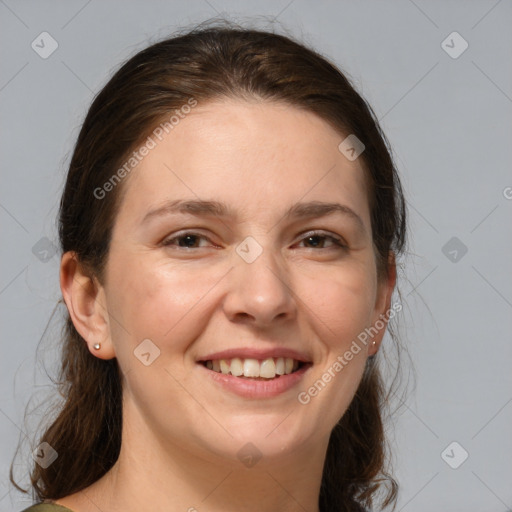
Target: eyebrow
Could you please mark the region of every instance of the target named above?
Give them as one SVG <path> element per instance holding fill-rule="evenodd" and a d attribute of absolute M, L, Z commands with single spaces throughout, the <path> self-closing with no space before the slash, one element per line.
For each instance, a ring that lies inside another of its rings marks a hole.
<path fill-rule="evenodd" d="M 181 213 L 197 215 L 211 216 L 215 216 L 223 218 L 230 217 L 237 217 L 236 213 L 226 204 L 218 201 L 196 200 L 190 200 L 178 199 L 169 201 L 158 207 L 148 212 L 144 217 L 140 224 L 144 224 L 152 218 Z M 354 210 L 347 206 L 334 202 L 311 201 L 293 204 L 285 213 L 284 217 L 293 219 L 316 218 L 327 216 L 337 213 L 347 216 L 356 221 L 360 228 L 365 231 L 365 226 L 361 218 Z"/>

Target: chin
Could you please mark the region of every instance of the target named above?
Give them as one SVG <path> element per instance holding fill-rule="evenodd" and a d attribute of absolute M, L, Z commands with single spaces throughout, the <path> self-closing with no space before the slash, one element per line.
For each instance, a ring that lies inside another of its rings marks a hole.
<path fill-rule="evenodd" d="M 306 425 L 300 422 L 295 411 L 267 414 L 249 414 L 237 417 L 225 424 L 226 429 L 231 433 L 233 437 L 223 436 L 226 441 L 226 446 L 231 454 L 240 459 L 246 451 L 250 456 L 252 451 L 267 458 L 282 457 L 296 453 L 297 449 L 313 438 L 315 434 L 321 435 L 320 428 L 315 428 L 311 425 Z"/>

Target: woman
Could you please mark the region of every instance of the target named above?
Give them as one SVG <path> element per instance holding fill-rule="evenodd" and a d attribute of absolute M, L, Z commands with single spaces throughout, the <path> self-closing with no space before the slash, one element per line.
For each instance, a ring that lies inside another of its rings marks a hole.
<path fill-rule="evenodd" d="M 370 108 L 340 71 L 318 54 L 282 35 L 223 26 L 200 29 L 157 43 L 127 61 L 94 100 L 78 137 L 60 206 L 61 291 L 69 313 L 63 352 L 64 404 L 59 416 L 41 438 L 31 479 L 37 503 L 27 512 L 153 511 L 362 511 L 376 505 L 378 494 L 386 505 L 396 502 L 397 485 L 387 472 L 381 408 L 385 400 L 376 358 L 388 321 L 401 307 L 391 301 L 396 279 L 395 259 L 405 245 L 405 209 L 400 184 L 386 141 Z"/>

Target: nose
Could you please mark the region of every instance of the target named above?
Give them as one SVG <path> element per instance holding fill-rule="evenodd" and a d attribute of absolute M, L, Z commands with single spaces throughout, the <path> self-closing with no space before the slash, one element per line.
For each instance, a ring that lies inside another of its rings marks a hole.
<path fill-rule="evenodd" d="M 293 318 L 296 313 L 296 303 L 288 273 L 276 256 L 270 249 L 264 249 L 258 258 L 250 263 L 235 254 L 235 266 L 229 274 L 229 289 L 223 305 L 225 314 L 232 322 L 244 322 L 260 328 L 268 327 L 278 320 L 282 322 Z"/>

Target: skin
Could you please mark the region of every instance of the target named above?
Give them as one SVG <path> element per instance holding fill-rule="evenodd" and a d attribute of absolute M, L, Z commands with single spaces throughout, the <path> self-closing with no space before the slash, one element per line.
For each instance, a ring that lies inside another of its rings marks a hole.
<path fill-rule="evenodd" d="M 349 161 L 337 148 L 344 137 L 316 115 L 283 104 L 229 99 L 198 106 L 140 162 L 123 184 L 127 189 L 116 220 L 103 284 L 82 270 L 73 252 L 64 254 L 61 263 L 61 289 L 74 325 L 88 344 L 92 355 L 103 359 L 117 358 L 123 373 L 123 437 L 120 458 L 106 475 L 85 490 L 55 501 L 77 512 L 141 511 L 150 503 L 154 511 L 306 511 L 317 512 L 323 464 L 331 430 L 350 404 L 361 378 L 367 358 L 378 350 L 385 328 L 370 341 L 306 406 L 298 402 L 297 394 L 310 388 L 359 335 L 389 309 L 396 276 L 393 262 L 388 277 L 378 280 L 364 173 L 360 159 Z M 305 352 L 314 363 L 299 385 L 276 397 L 257 400 L 245 399 L 219 388 L 196 363 L 197 359 L 212 352 L 240 346 L 262 348 L 283 346 Z M 181 214 L 156 217 L 141 226 L 144 214 L 168 200 L 180 198 L 223 201 L 236 212 L 236 218 Z M 308 219 L 283 218 L 286 208 L 297 202 L 314 201 L 346 204 L 361 218 L 362 227 L 349 215 L 338 214 Z M 264 250 L 252 264 L 244 261 L 234 249 L 250 235 Z M 160 355 L 147 367 L 132 352 L 146 338 L 160 349 Z M 244 466 L 237 457 L 237 452 L 250 441 L 263 456 L 252 468 Z M 202 236 L 182 245 L 163 246 L 160 242 L 188 229 Z M 312 230 L 342 238 L 349 248 L 340 248 L 327 238 L 307 238 Z"/>

